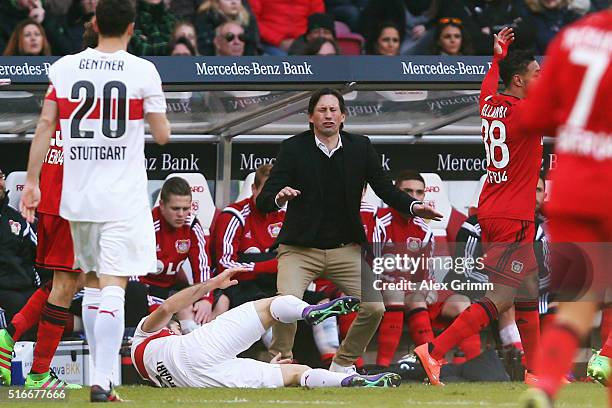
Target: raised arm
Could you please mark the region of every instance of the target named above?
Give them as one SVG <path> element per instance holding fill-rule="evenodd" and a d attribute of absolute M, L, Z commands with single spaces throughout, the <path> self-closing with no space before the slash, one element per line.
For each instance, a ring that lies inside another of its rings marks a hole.
<path fill-rule="evenodd" d="M 238 283 L 238 281 L 232 279 L 233 275 L 243 271 L 243 269 L 237 268 L 232 268 L 203 283 L 197 284 L 187 288 L 179 292 L 167 299 L 164 303 L 148 316 L 142 326 L 142 330 L 146 332 L 151 333 L 161 329 L 165 327 L 171 319 L 174 314 L 183 309 L 190 306 L 208 293 L 216 289 L 224 289 Z"/>
<path fill-rule="evenodd" d="M 504 27 L 498 34 L 494 35 L 493 57 L 492 64 L 483 81 L 481 86 L 480 101 L 481 105 L 486 97 L 496 94 L 499 86 L 499 61 L 503 60 L 506 56 L 510 45 L 514 39 L 514 34 L 512 28 Z"/>

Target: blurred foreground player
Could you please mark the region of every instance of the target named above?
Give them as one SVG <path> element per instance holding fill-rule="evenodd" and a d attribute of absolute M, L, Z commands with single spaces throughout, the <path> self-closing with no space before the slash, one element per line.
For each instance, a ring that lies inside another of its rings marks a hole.
<path fill-rule="evenodd" d="M 75 252 L 75 265 L 88 273 L 83 302 L 85 332 L 94 358 L 94 374 L 90 397 L 94 403 L 119 400 L 112 388 L 112 373 L 116 365 L 124 328 L 125 287 L 129 276 L 141 276 L 156 270 L 154 229 L 148 202 L 146 170 L 144 164 L 144 118 L 149 123 L 152 136 L 160 144 L 166 143 L 171 135 L 165 112 L 166 105 L 159 75 L 152 63 L 125 52 L 134 29 L 135 9 L 132 2 L 121 0 L 99 0 L 92 24 L 99 35 L 98 46 L 74 55 L 65 56 L 52 65 L 49 72 L 50 92 L 56 94 L 57 103 L 45 100 L 30 152 L 27 177 L 20 206 L 27 219 L 32 220 L 40 199 L 38 180 L 41 166 L 58 120 L 64 137 L 64 175 L 59 215 L 69 220 Z"/>
<path fill-rule="evenodd" d="M 546 210 L 549 217 L 550 234 L 553 245 L 572 242 L 587 248 L 595 267 L 593 291 L 610 288 L 609 256 L 612 239 L 612 220 L 609 209 L 612 196 L 612 126 L 609 110 L 612 90 L 612 10 L 608 9 L 588 16 L 564 29 L 555 39 L 548 49 L 545 68 L 541 79 L 520 111 L 517 124 L 520 131 L 556 135 L 556 149 L 558 165 L 552 176 L 553 190 Z M 588 297 L 576 302 L 560 304 L 555 322 L 544 334 L 535 369 L 540 381 L 524 395 L 523 407 L 534 408 L 550 407 L 561 385 L 561 379 L 571 369 L 578 344 L 589 334 L 601 293 L 590 293 Z M 598 192 L 598 198 L 578 203 L 567 200 L 574 185 L 588 185 Z M 611 357 L 612 343 L 609 337 L 600 355 Z"/>
<path fill-rule="evenodd" d="M 246 272 L 244 268 L 230 268 L 204 283 L 195 285 L 172 296 L 151 314 L 140 322 L 134 335 L 132 347 L 132 361 L 141 376 L 159 387 L 193 387 L 204 388 L 225 387 L 248 388 L 273 388 L 299 385 L 307 387 L 377 387 L 398 386 L 402 380 L 398 374 L 386 373 L 373 376 L 348 375 L 291 363 L 287 360 L 280 360 L 280 354 L 269 363 L 251 359 L 237 358 L 238 354 L 246 350 L 263 335 L 265 331 L 278 322 L 290 323 L 301 319 L 314 326 L 324 320 L 357 308 L 359 300 L 351 297 L 342 297 L 328 303 L 312 306 L 291 295 L 262 299 L 242 304 L 186 335 L 182 335 L 176 324 L 172 319 L 173 315 L 204 295 L 216 289 L 223 289 L 239 283 L 231 278 L 237 273 Z"/>
<path fill-rule="evenodd" d="M 463 312 L 452 325 L 432 342 L 415 348 L 415 353 L 423 366 L 432 384 L 439 385 L 440 361 L 449 350 L 463 340 L 479 332 L 515 304 L 517 321 L 525 321 L 519 327 L 525 353 L 527 369 L 526 381 L 532 378 L 533 364 L 539 340 L 539 320 L 537 296 L 537 266 L 533 246 L 535 234 L 534 222 L 536 185 L 542 158 L 542 141 L 508 129 L 513 120 L 513 113 L 521 103 L 531 85 L 539 75 L 540 68 L 533 56 L 520 51 L 508 54 L 508 48 L 514 38 L 512 29 L 504 28 L 495 36 L 493 62 L 483 82 L 480 97 L 480 110 L 482 122 L 482 133 L 487 159 L 487 176 L 479 200 L 478 213 L 485 252 L 484 269 L 495 287 L 482 298 Z M 497 93 L 499 75 L 506 86 L 504 93 Z M 520 289 L 527 289 L 529 297 L 517 298 Z"/>
<path fill-rule="evenodd" d="M 81 388 L 79 385 L 67 383 L 57 378 L 56 374 L 50 369 L 50 364 L 61 339 L 68 319 L 72 318 L 69 309 L 81 271 L 74 268 L 74 255 L 69 222 L 59 215 L 60 200 L 63 176 L 63 144 L 62 135 L 58 127 L 53 135 L 41 169 L 40 178 L 41 199 L 38 208 L 38 242 L 36 252 L 36 267 L 53 270 L 53 281 L 45 284 L 35 291 L 26 304 L 13 318 L 6 329 L 0 330 L 0 382 L 10 386 L 11 380 L 10 362 L 15 342 L 19 340 L 23 333 L 38 323 L 37 336 L 32 367 L 25 380 L 25 387 L 46 389 Z M 55 92 L 49 92 L 46 97 L 48 103 L 57 104 Z"/>

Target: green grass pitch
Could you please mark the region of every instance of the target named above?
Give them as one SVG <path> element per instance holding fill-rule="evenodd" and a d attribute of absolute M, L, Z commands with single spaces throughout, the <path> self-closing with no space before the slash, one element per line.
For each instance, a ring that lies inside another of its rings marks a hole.
<path fill-rule="evenodd" d="M 405 384 L 395 389 L 309 389 L 291 388 L 266 390 L 230 389 L 158 389 L 141 386 L 128 386 L 117 388 L 121 397 L 130 401 L 125 405 L 129 407 L 158 408 L 183 407 L 284 407 L 291 408 L 315 406 L 320 407 L 340 406 L 347 407 L 365 407 L 369 408 L 384 407 L 470 408 L 503 407 L 507 408 L 518 407 L 517 399 L 526 386 L 519 383 L 464 383 L 460 384 L 450 384 L 442 388 L 413 384 Z M 601 385 L 577 383 L 565 387 L 555 407 L 562 408 L 605 408 L 606 391 Z M 68 408 L 85 407 L 93 407 L 88 401 L 88 389 L 70 392 L 68 400 L 57 404 L 36 402 L 22 403 L 15 401 L 0 401 L 0 405 L 15 407 L 28 407 L 39 408 L 43 406 Z"/>

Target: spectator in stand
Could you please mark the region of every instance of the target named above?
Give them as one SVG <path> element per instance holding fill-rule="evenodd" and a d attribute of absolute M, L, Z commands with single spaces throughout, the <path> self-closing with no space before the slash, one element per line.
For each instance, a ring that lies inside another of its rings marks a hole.
<path fill-rule="evenodd" d="M 335 16 L 336 20 L 346 23 L 353 32 L 358 31 L 360 15 L 368 3 L 368 0 L 325 0 L 325 7 L 328 13 Z"/>
<path fill-rule="evenodd" d="M 308 25 L 307 17 L 314 13 L 324 13 L 325 11 L 323 0 L 249 0 L 258 24 L 261 36 L 262 47 L 265 54 L 272 55 L 283 56 L 287 54 L 293 43 L 298 37 L 307 31 Z"/>
<path fill-rule="evenodd" d="M 197 41 L 197 35 L 195 27 L 192 23 L 188 21 L 183 20 L 176 23 L 171 39 L 175 41 L 182 37 L 183 38 L 189 41 L 191 45 L 196 51 L 190 55 L 197 55 L 198 46 Z M 169 48 L 172 49 L 172 47 Z"/>
<path fill-rule="evenodd" d="M 9 200 L 8 193 L 5 188 L 5 175 L 0 169 L 0 241 L 3 245 L 0 245 L 0 309 L 4 309 L 7 323 L 23 307 L 40 284 L 40 278 L 34 268 L 37 238 L 35 233 L 30 225 L 17 210 L 8 205 Z"/>
<path fill-rule="evenodd" d="M 293 42 L 288 52 L 289 55 L 314 55 L 312 54 L 306 54 L 306 49 L 309 43 L 314 40 L 320 38 L 335 41 L 336 35 L 333 16 L 323 13 L 316 13 L 308 16 L 308 26 L 307 31 Z"/>
<path fill-rule="evenodd" d="M 172 14 L 177 18 L 181 20 L 192 22 L 195 21 L 196 11 L 200 6 L 204 0 L 171 0 L 169 5 L 169 9 Z"/>
<path fill-rule="evenodd" d="M 341 55 L 340 49 L 335 41 L 328 39 L 320 37 L 313 40 L 308 43 L 304 51 L 304 55 L 315 55 L 324 56 L 337 55 Z"/>
<path fill-rule="evenodd" d="M 476 55 L 489 55 L 493 42 L 493 35 L 498 33 L 502 28 L 508 26 L 514 29 L 516 41 L 513 45 L 514 48 L 523 49 L 530 48 L 533 44 L 533 30 L 521 15 L 520 10 L 520 4 L 524 0 L 492 0 L 488 1 L 460 0 L 439 0 L 439 6 L 436 20 L 443 18 L 455 18 L 461 20 L 464 30 L 472 41 Z M 425 45 L 431 49 L 433 38 L 428 38 Z"/>
<path fill-rule="evenodd" d="M 581 16 L 568 8 L 568 0 L 524 0 L 524 3 L 520 3 L 520 14 L 525 21 L 535 32 L 535 53 L 539 55 L 544 55 L 547 47 L 552 38 L 566 25 L 575 21 Z"/>
<path fill-rule="evenodd" d="M 4 51 L 4 56 L 47 56 L 51 55 L 51 48 L 46 37 L 45 31 L 41 24 L 31 19 L 26 19 L 17 24 Z"/>
<path fill-rule="evenodd" d="M 409 1 L 401 0 L 370 0 L 363 12 L 360 27 L 361 34 L 366 38 L 375 38 L 381 24 L 389 21 L 393 22 L 403 31 L 402 35 L 403 41 L 401 45 L 400 52 L 403 54 L 423 39 L 428 28 L 434 22 L 433 18 L 437 11 L 437 0 L 413 0 Z"/>
<path fill-rule="evenodd" d="M 216 35 L 215 30 L 223 23 L 229 21 L 233 22 L 243 27 L 245 42 L 244 51 L 242 55 L 258 55 L 259 35 L 256 19 L 241 2 L 240 0 L 206 0 L 199 8 L 195 21 L 195 25 L 197 29 L 199 53 L 202 55 L 214 55 L 215 49 L 214 39 Z"/>
<path fill-rule="evenodd" d="M 166 55 L 167 48 L 177 19 L 166 9 L 165 3 L 161 0 L 138 0 L 134 33 L 129 44 L 128 51 L 138 56 L 147 56 Z"/>
<path fill-rule="evenodd" d="M 378 29 L 372 32 L 372 37 L 367 39 L 365 47 L 366 54 L 373 55 L 395 56 L 400 54 L 400 46 L 403 40 L 403 31 L 393 22 L 386 22 L 381 24 L 380 24 Z"/>
<path fill-rule="evenodd" d="M 4 50 L 17 24 L 22 20 L 30 18 L 40 24 L 44 21 L 45 13 L 41 0 L 4 0 L 0 2 L 0 49 Z"/>
<path fill-rule="evenodd" d="M 68 4 L 69 8 L 64 12 L 65 6 L 60 2 L 55 3 L 56 7 L 48 9 L 43 25 L 46 31 L 53 55 L 64 55 L 76 53 L 82 50 L 82 41 L 85 30 L 84 24 L 89 22 L 94 15 L 97 0 L 74 0 Z"/>
<path fill-rule="evenodd" d="M 191 42 L 187 38 L 183 37 L 179 37 L 174 39 L 169 43 L 168 50 L 168 56 L 196 56 L 196 51 Z"/>
<path fill-rule="evenodd" d="M 228 21 L 217 27 L 216 31 L 216 35 L 213 42 L 215 49 L 214 55 L 219 56 L 230 56 L 235 57 L 244 55 L 246 39 L 244 32 L 244 28 L 236 22 Z"/>
<path fill-rule="evenodd" d="M 467 33 L 464 29 L 461 20 L 454 18 L 441 18 L 434 32 L 434 41 L 432 45 L 432 55 L 448 55 L 452 56 L 465 55 L 473 55 L 474 53 L 472 45 Z"/>

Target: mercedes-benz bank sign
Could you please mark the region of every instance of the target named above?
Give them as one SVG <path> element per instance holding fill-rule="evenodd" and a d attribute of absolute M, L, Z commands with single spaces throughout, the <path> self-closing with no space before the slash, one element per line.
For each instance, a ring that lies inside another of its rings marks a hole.
<path fill-rule="evenodd" d="M 213 64 L 205 62 L 199 63 L 195 63 L 197 76 L 270 76 L 293 75 L 314 75 L 312 68 L 312 64 L 308 62 L 303 62 L 298 64 L 287 61 L 281 61 L 278 63 L 267 64 L 262 62 L 251 61 L 250 63 L 242 63 L 234 62 L 230 64 Z"/>

